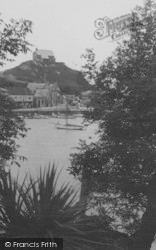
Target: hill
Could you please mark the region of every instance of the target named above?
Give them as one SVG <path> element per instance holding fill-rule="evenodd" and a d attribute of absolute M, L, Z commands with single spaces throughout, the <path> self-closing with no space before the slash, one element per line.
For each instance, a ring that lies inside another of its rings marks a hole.
<path fill-rule="evenodd" d="M 92 87 L 86 80 L 83 76 L 80 71 L 74 70 L 66 66 L 64 63 L 60 62 L 56 62 L 45 64 L 45 63 L 30 61 L 26 61 L 18 66 L 3 72 L 2 75 L 11 81 L 17 82 L 15 81 L 17 80 L 22 83 L 20 84 L 24 84 L 26 82 L 36 82 L 40 83 L 45 81 L 45 77 L 49 83 L 57 82 L 60 89 L 64 94 L 77 94 L 83 91 L 86 91 L 92 89 Z"/>
<path fill-rule="evenodd" d="M 0 87 L 4 88 L 5 87 L 14 87 L 12 86 L 19 87 L 26 87 L 28 83 L 23 81 L 12 79 L 3 75 L 0 75 Z"/>

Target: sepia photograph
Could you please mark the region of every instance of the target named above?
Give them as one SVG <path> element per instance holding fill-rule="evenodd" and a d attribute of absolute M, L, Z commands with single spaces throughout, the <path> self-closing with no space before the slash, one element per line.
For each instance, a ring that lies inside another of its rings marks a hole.
<path fill-rule="evenodd" d="M 156 250 L 156 0 L 14 0 L 0 0 L 0 250 L 29 249 L 88 250 Z"/>

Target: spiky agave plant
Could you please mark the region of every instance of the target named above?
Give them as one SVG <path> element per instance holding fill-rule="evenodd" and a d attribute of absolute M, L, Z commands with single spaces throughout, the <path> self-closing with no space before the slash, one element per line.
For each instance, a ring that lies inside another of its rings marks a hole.
<path fill-rule="evenodd" d="M 18 177 L 13 179 L 10 172 L 7 174 L 3 174 L 0 179 L 0 230 L 3 230 L 3 237 L 24 238 L 63 238 L 64 244 L 64 249 L 72 250 L 77 249 L 83 249 L 85 244 L 89 245 L 96 242 L 90 239 L 90 236 L 93 232 L 93 226 L 86 219 L 84 215 L 85 206 L 76 203 L 77 195 L 73 188 L 68 185 L 62 185 L 59 189 L 57 186 L 58 175 L 56 175 L 56 168 L 54 166 L 43 169 L 45 170 L 40 170 L 38 178 L 34 179 L 32 176 L 26 177 L 21 185 L 19 185 Z"/>

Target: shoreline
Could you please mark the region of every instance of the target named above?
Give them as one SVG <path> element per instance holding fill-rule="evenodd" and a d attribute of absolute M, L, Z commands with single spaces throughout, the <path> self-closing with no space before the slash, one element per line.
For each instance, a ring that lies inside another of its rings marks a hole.
<path fill-rule="evenodd" d="M 63 106 L 55 106 L 51 107 L 47 107 L 39 108 L 34 108 L 18 109 L 14 109 L 13 112 L 18 113 L 39 113 L 50 114 L 50 116 L 52 112 L 59 112 L 66 113 L 66 108 Z M 70 106 L 69 108 L 71 113 L 75 113 L 80 114 L 86 111 L 88 109 L 84 108 L 78 108 L 80 109 Z"/>

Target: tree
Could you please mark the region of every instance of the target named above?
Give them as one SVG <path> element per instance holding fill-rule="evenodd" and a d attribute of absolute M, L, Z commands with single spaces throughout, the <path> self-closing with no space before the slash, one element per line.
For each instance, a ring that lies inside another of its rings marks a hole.
<path fill-rule="evenodd" d="M 3 19 L 0 19 L 1 36 L 0 37 L 0 65 L 4 66 L 5 61 L 11 61 L 15 60 L 12 58 L 15 56 L 17 56 L 20 52 L 25 53 L 26 53 L 31 50 L 30 49 L 31 43 L 28 42 L 26 38 L 26 37 L 28 33 L 32 33 L 32 22 L 29 20 L 22 19 L 18 21 L 13 19 L 11 19 L 9 23 L 5 23 Z M 14 56 L 10 58 L 7 57 L 9 56 Z"/>
<path fill-rule="evenodd" d="M 96 89 L 92 97 L 90 105 L 90 111 L 87 116 L 90 120 L 99 122 L 99 134 L 100 138 L 98 142 L 87 145 L 83 141 L 79 148 L 79 152 L 73 155 L 72 162 L 71 173 L 78 177 L 83 173 L 83 181 L 88 188 L 86 192 L 90 193 L 93 201 L 103 205 L 98 207 L 100 212 L 109 218 L 112 229 L 122 230 L 131 235 L 131 242 L 128 247 L 134 250 L 140 249 L 145 250 L 149 249 L 156 233 L 156 143 L 155 139 L 156 129 L 156 103 L 155 99 L 156 93 L 156 83 L 153 77 L 154 75 L 152 63 L 153 59 L 153 48 L 156 38 L 156 6 L 152 0 L 147 0 L 143 7 L 137 7 L 132 14 L 132 21 L 130 27 L 130 40 L 125 40 L 119 44 L 111 57 L 104 61 L 99 70 L 94 77 Z"/>
<path fill-rule="evenodd" d="M 0 162 L 1 168 L 5 166 L 6 162 L 10 160 L 12 164 L 13 163 L 15 162 L 18 164 L 16 161 L 17 152 L 19 145 L 17 144 L 17 140 L 19 136 L 25 137 L 26 135 L 27 130 L 25 127 L 25 123 L 22 117 L 21 117 L 12 111 L 15 105 L 15 103 L 8 95 L 3 89 L 1 89 L 0 98 Z"/>
<path fill-rule="evenodd" d="M 16 140 L 18 136 L 25 136 L 27 131 L 25 127 L 23 119 L 13 112 L 12 111 L 14 105 L 13 100 L 10 99 L 5 89 L 0 89 L 0 166 L 4 168 L 4 163 L 9 160 L 15 160 L 18 147 Z M 26 35 L 32 31 L 32 22 L 28 20 L 22 20 L 18 21 L 11 19 L 9 23 L 5 23 L 1 18 L 0 20 L 1 35 L 0 38 L 0 65 L 3 66 L 6 61 L 14 61 L 13 56 L 17 56 L 20 52 L 25 53 L 30 50 L 31 45 L 26 39 Z"/>

